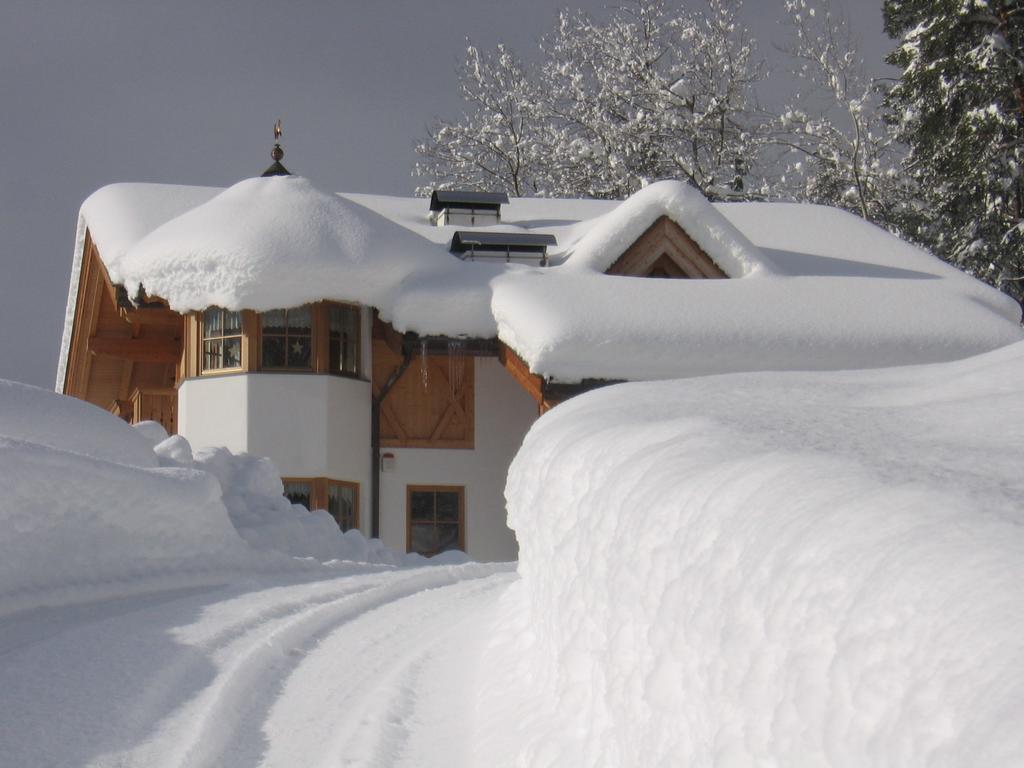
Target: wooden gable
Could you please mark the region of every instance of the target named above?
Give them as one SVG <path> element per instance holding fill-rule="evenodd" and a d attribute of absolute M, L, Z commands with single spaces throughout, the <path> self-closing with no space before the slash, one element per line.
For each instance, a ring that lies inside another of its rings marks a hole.
<path fill-rule="evenodd" d="M 77 298 L 63 390 L 65 394 L 93 403 L 129 421 L 152 419 L 160 421 L 170 434 L 176 431 L 176 392 L 174 388 L 181 370 L 184 318 L 156 302 L 149 302 L 143 309 L 135 308 L 110 280 L 91 235 L 87 232 L 77 290 Z"/>
<path fill-rule="evenodd" d="M 607 270 L 605 274 L 641 277 L 658 277 L 699 279 L 710 278 L 728 278 L 724 272 L 682 228 L 667 216 L 663 215 L 648 228 Z"/>

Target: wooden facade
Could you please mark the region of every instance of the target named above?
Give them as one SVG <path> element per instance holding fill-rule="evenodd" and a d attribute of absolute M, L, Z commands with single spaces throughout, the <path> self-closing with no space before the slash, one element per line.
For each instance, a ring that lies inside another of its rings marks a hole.
<path fill-rule="evenodd" d="M 664 214 L 652 224 L 607 270 L 605 274 L 644 277 L 667 277 L 699 279 L 728 277 L 682 228 Z"/>
<path fill-rule="evenodd" d="M 90 235 L 87 231 L 63 392 L 93 403 L 131 421 L 158 420 L 171 434 L 177 430 L 177 387 L 185 378 L 262 370 L 259 313 L 242 310 L 241 358 L 239 367 L 202 371 L 202 313 L 176 314 L 156 299 L 133 307 L 119 287 L 112 284 Z M 381 447 L 473 449 L 474 445 L 474 358 L 431 349 L 430 353 L 416 353 L 380 406 Z M 662 215 L 606 271 L 611 275 L 707 279 L 728 277 L 677 223 Z M 576 385 L 557 385 L 532 372 L 518 355 L 501 343 L 496 354 L 506 371 L 529 393 L 542 413 L 576 393 L 608 383 L 595 381 Z M 372 371 L 358 373 L 371 379 L 375 396 L 402 364 L 408 340 L 377 318 L 372 333 Z M 328 373 L 328 331 L 330 302 L 312 303 L 312 350 L 310 373 Z"/>
<path fill-rule="evenodd" d="M 380 430 L 381 446 L 388 447 L 473 449 L 474 445 L 474 408 L 475 390 L 474 361 L 472 357 L 456 354 L 416 354 L 381 404 Z M 377 396 L 387 380 L 402 363 L 402 355 L 387 338 L 373 338 L 373 392 Z"/>
<path fill-rule="evenodd" d="M 177 427 L 175 386 L 180 377 L 183 356 L 182 343 L 184 319 L 157 302 L 146 302 L 145 308 L 134 308 L 112 283 L 89 233 L 87 231 L 80 272 L 72 334 L 63 389 L 64 393 L 95 404 L 129 421 L 152 419 L 158 421 L 172 434 Z"/>

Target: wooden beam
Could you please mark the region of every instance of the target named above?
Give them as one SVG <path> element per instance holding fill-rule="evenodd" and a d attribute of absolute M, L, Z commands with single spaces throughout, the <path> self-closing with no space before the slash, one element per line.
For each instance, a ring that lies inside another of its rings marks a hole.
<path fill-rule="evenodd" d="M 166 363 L 175 363 L 181 355 L 181 340 L 170 338 L 93 337 L 89 341 L 89 350 L 94 355 L 111 357 L 130 360 L 137 362 Z"/>
<path fill-rule="evenodd" d="M 527 364 L 513 351 L 503 343 L 500 343 L 498 357 L 501 364 L 539 405 L 544 402 L 544 382 L 541 377 L 529 371 Z"/>
<path fill-rule="evenodd" d="M 183 316 L 170 310 L 155 308 L 147 308 L 143 309 L 122 310 L 123 316 L 126 320 L 134 325 L 147 325 L 165 327 L 180 327 L 183 322 Z"/>
<path fill-rule="evenodd" d="M 403 335 L 396 331 L 391 324 L 381 320 L 374 311 L 372 334 L 372 338 L 379 339 L 385 342 L 388 348 L 396 355 L 401 357 L 403 354 Z"/>

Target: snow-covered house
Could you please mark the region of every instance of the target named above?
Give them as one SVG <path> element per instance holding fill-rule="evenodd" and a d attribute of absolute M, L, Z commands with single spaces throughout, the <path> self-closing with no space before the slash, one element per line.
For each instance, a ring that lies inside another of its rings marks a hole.
<path fill-rule="evenodd" d="M 277 155 L 269 174 L 224 189 L 150 184 L 113 184 L 97 191 L 82 204 L 56 388 L 132 420 L 154 419 L 198 445 L 213 444 L 272 457 L 293 500 L 328 509 L 343 528 L 357 527 L 397 548 L 430 553 L 457 545 L 480 560 L 514 559 L 517 544 L 505 524 L 503 489 L 507 466 L 537 414 L 575 393 L 613 381 L 659 379 L 752 370 L 858 368 L 955 359 L 1020 340 L 1020 308 L 1009 298 L 847 213 L 817 206 L 758 203 L 711 204 L 683 182 L 656 182 L 624 201 L 508 199 L 503 195 L 445 192 L 428 199 L 322 192 L 305 178 L 287 175 Z"/>

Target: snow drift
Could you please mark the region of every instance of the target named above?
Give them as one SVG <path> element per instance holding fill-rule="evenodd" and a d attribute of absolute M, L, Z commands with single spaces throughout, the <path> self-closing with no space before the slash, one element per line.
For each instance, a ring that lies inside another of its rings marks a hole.
<path fill-rule="evenodd" d="M 1024 753 L 1024 513 L 1024 472 L 1024 343 L 961 362 L 872 372 L 749 374 L 698 380 L 625 385 L 591 393 L 557 407 L 534 425 L 510 471 L 507 489 L 510 523 L 519 536 L 521 584 L 506 597 L 507 632 L 492 650 L 490 689 L 518 690 L 517 704 L 490 698 L 483 723 L 519 723 L 495 744 L 525 765 L 861 766 L 868 765 L 1018 766 Z"/>
<path fill-rule="evenodd" d="M 224 582 L 242 573 L 288 571 L 314 573 L 322 562 L 343 561 L 392 566 L 465 562 L 462 552 L 431 560 L 390 550 L 378 540 L 367 540 L 357 531 L 342 533 L 327 511 L 309 512 L 285 499 L 278 471 L 270 460 L 211 447 L 195 451 L 182 436 L 169 437 L 160 425 L 149 421 L 132 427 L 95 406 L 29 386 L 0 380 L 0 612 L 190 585 Z"/>

